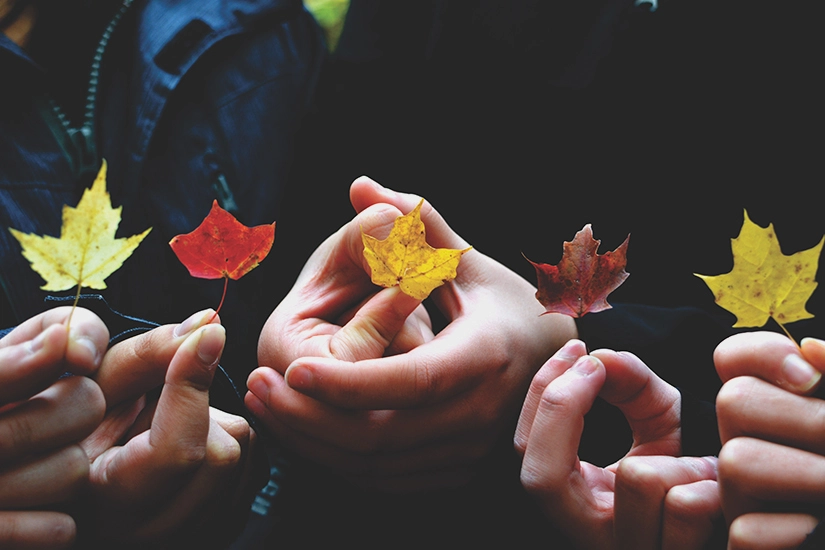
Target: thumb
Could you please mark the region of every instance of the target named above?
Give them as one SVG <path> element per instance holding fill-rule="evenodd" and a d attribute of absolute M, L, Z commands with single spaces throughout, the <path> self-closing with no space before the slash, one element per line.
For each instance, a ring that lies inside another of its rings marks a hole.
<path fill-rule="evenodd" d="M 404 325 L 407 318 L 421 302 L 405 294 L 396 286 L 379 292 L 364 304 L 355 314 L 351 320 L 332 336 L 330 343 L 330 351 L 334 358 L 346 361 L 355 361 L 381 357 Z"/>

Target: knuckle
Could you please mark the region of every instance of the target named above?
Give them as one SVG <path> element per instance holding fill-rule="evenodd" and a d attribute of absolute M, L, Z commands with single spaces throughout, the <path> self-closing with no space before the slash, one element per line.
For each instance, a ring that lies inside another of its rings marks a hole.
<path fill-rule="evenodd" d="M 73 381 L 75 394 L 73 398 L 75 402 L 82 403 L 85 408 L 93 417 L 99 417 L 98 421 L 102 419 L 106 409 L 106 401 L 102 390 L 99 385 L 89 378 L 80 376 L 76 376 L 69 379 Z"/>
<path fill-rule="evenodd" d="M 739 485 L 742 472 L 742 465 L 748 463 L 752 457 L 750 441 L 746 438 L 733 438 L 724 444 L 718 456 L 718 461 L 717 465 L 719 482 L 724 486 L 735 487 Z"/>
<path fill-rule="evenodd" d="M 750 377 L 738 377 L 730 380 L 724 384 L 718 393 L 717 398 L 717 410 L 725 413 L 738 411 L 751 398 L 754 388 L 755 379 Z"/>
<path fill-rule="evenodd" d="M 667 494 L 665 500 L 665 517 L 683 524 L 693 524 L 698 520 L 702 519 L 704 514 L 704 510 L 697 506 L 698 500 L 695 494 L 686 488 L 681 486 L 675 486 Z"/>
<path fill-rule="evenodd" d="M 742 550 L 752 548 L 750 537 L 751 528 L 750 523 L 746 517 L 740 517 L 733 520 L 730 526 L 728 536 L 728 550 Z"/>
<path fill-rule="evenodd" d="M 208 453 L 206 441 L 205 443 L 185 444 L 180 446 L 172 452 L 171 462 L 180 469 L 186 470 L 191 468 L 195 468 L 203 464 L 207 458 Z"/>
<path fill-rule="evenodd" d="M 222 470 L 232 468 L 240 462 L 242 457 L 242 450 L 240 444 L 233 438 L 223 438 L 221 441 L 208 445 L 208 451 L 205 459 L 207 464 L 214 468 Z"/>
<path fill-rule="evenodd" d="M 616 484 L 617 488 L 621 487 L 623 490 L 634 493 L 646 493 L 659 491 L 661 488 L 661 479 L 660 474 L 655 467 L 642 457 L 627 457 L 620 461 L 616 473 Z"/>
<path fill-rule="evenodd" d="M 576 400 L 574 395 L 570 389 L 564 386 L 558 385 L 550 385 L 542 392 L 539 404 L 539 410 L 545 414 L 549 414 L 555 416 L 560 415 L 565 416 L 569 415 L 572 407 Z"/>

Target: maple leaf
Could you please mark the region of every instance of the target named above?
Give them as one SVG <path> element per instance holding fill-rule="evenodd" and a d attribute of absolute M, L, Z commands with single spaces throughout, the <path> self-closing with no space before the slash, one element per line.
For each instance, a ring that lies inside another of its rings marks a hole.
<path fill-rule="evenodd" d="M 736 315 L 737 320 L 733 327 L 760 327 L 766 324 L 772 317 L 789 337 L 785 324 L 813 317 L 804 307 L 817 285 L 815 278 L 819 256 L 825 241 L 825 236 L 815 247 L 787 256 L 783 254 L 772 224 L 764 229 L 751 221 L 745 211 L 743 224 L 738 237 L 730 240 L 734 263 L 731 273 L 713 276 L 694 274 L 705 282 L 713 293 L 717 304 Z"/>
<path fill-rule="evenodd" d="M 208 279 L 224 279 L 224 289 L 222 299 L 215 313 L 220 310 L 224 300 L 229 279 L 237 280 L 257 266 L 268 254 L 274 242 L 275 222 L 247 228 L 214 200 L 210 212 L 197 228 L 191 232 L 173 237 L 169 244 L 176 255 L 193 277 Z"/>
<path fill-rule="evenodd" d="M 424 300 L 436 288 L 456 278 L 456 271 L 461 256 L 472 248 L 460 249 L 433 248 L 426 242 L 425 227 L 420 217 L 420 211 L 424 201 L 423 198 L 409 214 L 400 216 L 395 221 L 389 236 L 381 241 L 362 232 L 364 255 L 371 269 L 371 279 L 373 283 L 385 287 L 399 286 L 403 293 L 419 300 Z"/>
<path fill-rule="evenodd" d="M 41 288 L 48 291 L 63 291 L 77 286 L 79 298 L 80 288 L 106 289 L 105 279 L 120 267 L 133 252 L 152 228 L 127 238 L 114 238 L 121 219 L 122 207 L 112 208 L 110 196 L 106 189 L 107 164 L 104 159 L 100 170 L 91 188 L 84 191 L 77 207 L 63 206 L 62 223 L 60 238 L 27 234 L 10 227 L 10 232 L 21 243 L 23 256 L 30 262 L 32 267 L 46 282 Z"/>
<path fill-rule="evenodd" d="M 545 313 L 560 313 L 576 318 L 586 314 L 602 311 L 612 307 L 607 301 L 607 296 L 622 284 L 629 275 L 625 270 L 629 235 L 622 244 L 613 251 L 600 255 L 596 253 L 601 241 L 593 239 L 591 225 L 587 224 L 570 242 L 564 242 L 562 259 L 557 266 L 529 261 L 536 268 L 538 289 L 535 297 L 546 309 Z"/>

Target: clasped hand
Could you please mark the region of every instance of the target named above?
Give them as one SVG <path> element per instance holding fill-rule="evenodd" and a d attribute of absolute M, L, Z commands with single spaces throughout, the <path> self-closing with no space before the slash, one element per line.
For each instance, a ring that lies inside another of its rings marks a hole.
<path fill-rule="evenodd" d="M 107 350 L 108 330 L 93 313 L 78 307 L 71 318 L 71 332 L 65 330 L 70 308 L 57 308 L 27 320 L 0 342 L 0 510 L 0 547 L 68 547 L 77 539 L 87 544 L 149 544 L 160 548 L 179 534 L 203 529 L 215 516 L 211 512 L 230 503 L 242 490 L 254 434 L 245 420 L 209 407 L 209 388 L 226 339 L 223 327 L 217 322 L 207 324 L 214 311 L 200 311 L 181 324 L 163 326 L 120 343 Z M 61 377 L 67 371 L 77 376 Z"/>
<path fill-rule="evenodd" d="M 396 217 L 413 210 L 420 198 L 389 190 L 364 177 L 351 186 L 350 199 L 359 215 L 329 238 L 313 253 L 291 291 L 273 312 L 260 335 L 258 356 L 260 367 L 249 376 L 246 405 L 279 439 L 297 452 L 362 486 L 387 491 L 423 490 L 463 484 L 470 479 L 498 438 L 509 437 L 529 382 L 543 361 L 576 331 L 570 317 L 545 314 L 536 299 L 534 286 L 474 248 L 462 256 L 456 280 L 435 290 L 430 297 L 449 323 L 435 335 L 425 307 L 393 288 L 380 290 L 369 281 L 369 269 L 364 259 L 361 230 L 380 239 L 387 236 Z M 428 203 L 421 208 L 429 242 L 433 247 L 463 249 L 468 246 Z"/>
<path fill-rule="evenodd" d="M 524 486 L 533 495 L 544 512 L 580 549 L 702 549 L 713 534 L 714 523 L 721 515 L 716 479 L 716 459 L 712 457 L 681 457 L 680 393 L 659 378 L 631 353 L 597 350 L 588 355 L 583 341 L 571 340 L 544 364 L 533 380 L 520 416 L 514 440 L 516 449 L 523 457 L 521 478 Z M 633 432 L 633 444 L 625 457 L 604 468 L 580 460 L 577 453 L 584 425 L 584 416 L 599 396 L 617 407 L 625 416 Z"/>

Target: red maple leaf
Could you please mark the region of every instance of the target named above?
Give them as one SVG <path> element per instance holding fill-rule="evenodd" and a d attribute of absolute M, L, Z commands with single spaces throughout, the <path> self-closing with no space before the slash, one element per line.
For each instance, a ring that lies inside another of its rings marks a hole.
<path fill-rule="evenodd" d="M 597 253 L 600 241 L 593 239 L 591 227 L 588 223 L 576 235 L 572 242 L 564 242 L 562 259 L 557 266 L 535 263 L 527 259 L 536 269 L 538 290 L 535 296 L 546 309 L 545 313 L 560 313 L 576 318 L 591 312 L 598 312 L 612 307 L 606 300 L 608 295 L 624 282 L 629 275 L 625 270 L 629 235 L 621 245 L 613 251 L 601 255 Z"/>
<path fill-rule="evenodd" d="M 190 233 L 175 236 L 169 243 L 173 251 L 193 277 L 208 279 L 224 279 L 224 292 L 216 312 L 222 307 L 229 279 L 237 280 L 257 266 L 268 254 L 274 241 L 275 223 L 249 227 L 242 224 L 233 216 L 221 207 L 215 199 L 208 215 L 196 229 Z"/>

